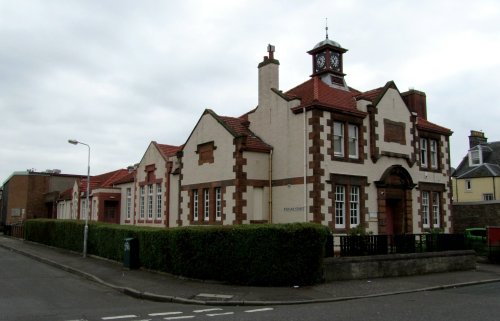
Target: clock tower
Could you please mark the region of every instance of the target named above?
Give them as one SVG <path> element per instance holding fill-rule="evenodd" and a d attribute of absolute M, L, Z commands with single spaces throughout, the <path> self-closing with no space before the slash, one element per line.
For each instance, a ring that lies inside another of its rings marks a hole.
<path fill-rule="evenodd" d="M 330 86 L 347 89 L 347 86 L 345 82 L 343 70 L 343 54 L 348 50 L 343 48 L 336 42 L 328 38 L 328 33 L 326 33 L 326 39 L 318 43 L 313 49 L 307 52 L 312 56 L 312 64 L 313 70 L 312 77 L 319 76 L 321 80 Z"/>

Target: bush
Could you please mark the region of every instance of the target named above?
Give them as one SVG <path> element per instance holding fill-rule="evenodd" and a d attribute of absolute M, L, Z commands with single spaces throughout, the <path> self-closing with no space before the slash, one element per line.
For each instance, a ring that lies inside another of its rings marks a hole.
<path fill-rule="evenodd" d="M 89 224 L 88 253 L 121 262 L 124 252 L 123 246 L 125 238 L 133 237 L 138 239 L 141 265 L 146 268 L 199 279 L 209 279 L 249 285 L 299 285 L 310 284 L 320 281 L 322 276 L 322 265 L 327 234 L 326 229 L 320 225 L 308 223 L 223 226 L 180 227 L 167 229 L 118 225 L 93 222 Z M 84 222 L 78 221 L 37 219 L 26 221 L 26 239 L 32 241 L 76 251 L 82 251 Z"/>

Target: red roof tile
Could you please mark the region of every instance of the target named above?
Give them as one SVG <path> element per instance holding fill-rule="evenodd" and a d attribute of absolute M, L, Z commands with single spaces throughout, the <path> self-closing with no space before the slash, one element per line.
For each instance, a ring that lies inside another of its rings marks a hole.
<path fill-rule="evenodd" d="M 344 110 L 357 111 L 355 96 L 359 94 L 359 91 L 350 89 L 348 90 L 344 90 L 328 86 L 318 77 L 312 77 L 311 79 L 292 89 L 285 93 L 286 96 L 290 98 L 297 98 L 301 100 L 301 105 L 295 108 L 307 106 L 314 104 L 320 104 L 325 106 Z"/>
<path fill-rule="evenodd" d="M 372 102 L 378 98 L 385 90 L 387 88 L 383 87 L 379 87 L 379 88 L 374 89 L 364 92 L 362 92 L 358 95 L 356 97 L 357 100 L 361 100 L 362 99 L 367 100 Z"/>
<path fill-rule="evenodd" d="M 246 136 L 246 150 L 253 151 L 264 152 L 268 152 L 273 148 L 264 142 L 251 131 L 248 127 L 248 121 L 244 119 L 224 116 L 217 116 L 228 128 L 235 136 Z"/>
<path fill-rule="evenodd" d="M 452 131 L 450 129 L 434 124 L 423 118 L 419 117 L 417 119 L 417 128 L 420 130 L 435 132 L 441 134 L 447 135 L 451 135 Z"/>
<path fill-rule="evenodd" d="M 119 179 L 113 182 L 113 185 L 129 183 L 134 182 L 136 171 L 134 170 L 132 171 L 131 171 L 126 175 Z"/>
<path fill-rule="evenodd" d="M 127 169 L 120 169 L 118 170 L 90 177 L 90 191 L 100 188 L 108 188 L 112 187 L 115 182 L 121 179 L 125 176 L 129 174 Z M 85 178 L 80 181 L 79 191 L 85 193 L 87 190 L 87 179 Z"/>
<path fill-rule="evenodd" d="M 70 200 L 72 199 L 72 195 L 73 187 L 71 187 L 60 193 L 59 198 L 59 200 Z"/>
<path fill-rule="evenodd" d="M 159 144 L 157 143 L 156 145 L 165 158 L 167 158 L 175 155 L 182 147 L 183 146 L 176 146 L 163 144 Z"/>

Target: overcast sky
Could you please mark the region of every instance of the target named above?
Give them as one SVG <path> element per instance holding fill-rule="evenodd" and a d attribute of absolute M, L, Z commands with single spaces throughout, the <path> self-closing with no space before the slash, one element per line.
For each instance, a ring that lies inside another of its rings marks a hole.
<path fill-rule="evenodd" d="M 86 174 L 87 148 L 68 144 L 66 140 L 73 138 L 91 145 L 91 175 L 100 174 L 139 162 L 150 142 L 177 145 L 183 144 L 205 108 L 210 108 L 220 115 L 239 116 L 257 105 L 257 66 L 265 54 L 268 42 L 276 46 L 275 56 L 280 62 L 280 89 L 286 91 L 307 80 L 312 71 L 310 57 L 306 52 L 325 37 L 325 18 L 328 17 L 329 37 L 349 50 L 343 57 L 347 84 L 363 92 L 381 86 L 393 79 L 401 92 L 414 88 L 427 94 L 428 120 L 451 129 L 454 133 L 451 139 L 452 166 L 456 167 L 468 150 L 468 136 L 471 129 L 484 131 L 490 141 L 500 141 L 500 0 L 441 0 L 375 1 L 371 0 L 241 1 L 142 1 L 0 0 L 0 183 L 5 181 L 13 171 L 59 169 L 64 173 Z"/>

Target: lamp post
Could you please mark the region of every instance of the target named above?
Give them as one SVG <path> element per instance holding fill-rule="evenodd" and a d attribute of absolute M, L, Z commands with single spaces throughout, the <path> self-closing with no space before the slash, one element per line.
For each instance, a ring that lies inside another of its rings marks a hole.
<path fill-rule="evenodd" d="M 79 144 L 87 146 L 88 150 L 88 157 L 87 178 L 87 182 L 86 203 L 86 207 L 85 221 L 84 234 L 83 253 L 83 257 L 85 258 L 87 254 L 87 250 L 88 228 L 88 221 L 90 202 L 89 204 L 90 182 L 90 145 L 87 144 L 73 139 L 69 139 L 68 143 L 75 145 Z"/>

